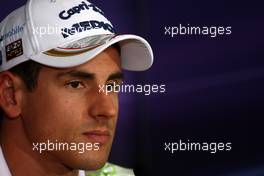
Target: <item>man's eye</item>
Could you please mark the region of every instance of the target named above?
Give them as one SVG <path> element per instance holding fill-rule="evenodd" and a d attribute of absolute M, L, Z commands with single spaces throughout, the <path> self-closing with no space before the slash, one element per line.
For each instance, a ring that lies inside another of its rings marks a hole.
<path fill-rule="evenodd" d="M 80 89 L 85 87 L 83 83 L 79 81 L 72 81 L 66 84 L 66 86 L 70 88 L 76 89 Z"/>

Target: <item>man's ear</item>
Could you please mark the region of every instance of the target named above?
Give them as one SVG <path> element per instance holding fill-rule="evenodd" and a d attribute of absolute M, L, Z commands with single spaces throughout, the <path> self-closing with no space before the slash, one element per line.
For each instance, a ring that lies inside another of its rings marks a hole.
<path fill-rule="evenodd" d="M 0 74 L 0 105 L 2 109 L 8 118 L 10 118 L 14 119 L 20 116 L 22 107 L 22 80 L 20 79 L 15 75 L 8 71 L 5 72 L 1 73 Z"/>

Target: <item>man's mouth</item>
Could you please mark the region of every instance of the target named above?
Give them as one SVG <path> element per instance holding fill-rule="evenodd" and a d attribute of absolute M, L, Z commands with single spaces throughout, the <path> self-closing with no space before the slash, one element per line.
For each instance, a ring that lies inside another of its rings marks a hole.
<path fill-rule="evenodd" d="M 88 131 L 83 133 L 83 135 L 87 137 L 90 142 L 95 143 L 105 144 L 106 143 L 110 140 L 110 132 L 107 130 L 95 130 L 91 131 Z"/>

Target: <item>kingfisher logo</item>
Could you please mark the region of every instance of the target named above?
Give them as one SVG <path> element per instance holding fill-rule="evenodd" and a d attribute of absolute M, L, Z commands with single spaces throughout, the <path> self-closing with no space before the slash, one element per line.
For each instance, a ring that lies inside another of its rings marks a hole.
<path fill-rule="evenodd" d="M 91 3 L 88 4 L 83 1 L 82 2 L 82 3 L 77 6 L 75 6 L 66 11 L 67 10 L 62 10 L 64 11 L 60 12 L 59 17 L 64 20 L 66 20 L 70 18 L 74 15 L 76 14 L 80 14 L 81 12 L 85 10 L 89 10 L 91 9 L 96 12 L 102 14 L 100 15 L 104 15 L 103 11 L 93 4 Z"/>
<path fill-rule="evenodd" d="M 75 35 L 76 33 L 80 33 L 86 31 L 94 29 L 103 29 L 112 33 L 114 33 L 114 30 L 112 25 L 108 23 L 106 23 L 102 21 L 101 22 L 94 20 L 90 21 L 85 21 L 78 23 L 73 24 L 71 28 L 63 28 L 62 30 L 62 34 L 64 38 Z"/>
<path fill-rule="evenodd" d="M 13 28 L 11 30 L 5 34 L 1 36 L 0 37 L 0 43 L 7 39 L 8 38 L 9 38 L 24 31 L 24 26 L 17 26 Z"/>

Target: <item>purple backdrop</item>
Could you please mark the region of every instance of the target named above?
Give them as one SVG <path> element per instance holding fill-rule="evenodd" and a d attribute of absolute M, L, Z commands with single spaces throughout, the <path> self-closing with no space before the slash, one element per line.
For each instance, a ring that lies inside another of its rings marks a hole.
<path fill-rule="evenodd" d="M 264 37 L 263 10 L 261 2 L 256 0 L 248 1 L 217 1 L 213 2 L 208 0 L 197 1 L 193 0 L 181 1 L 166 0 L 162 1 L 138 0 L 118 0 L 104 1 L 94 0 L 93 2 L 105 11 L 119 33 L 132 33 L 140 35 L 151 42 L 155 55 L 155 61 L 153 67 L 148 72 L 136 73 L 126 72 L 127 81 L 135 83 L 166 84 L 167 93 L 148 96 L 132 94 L 122 94 L 120 103 L 121 107 L 117 133 L 110 160 L 115 163 L 134 168 L 137 175 L 185 175 L 189 176 L 194 175 L 224 175 L 255 176 L 264 175 L 264 144 L 263 140 L 264 94 L 264 56 L 263 41 Z M 233 143 L 231 152 L 222 152 L 215 154 L 211 154 L 204 152 L 178 152 L 172 155 L 164 151 L 164 142 L 175 141 L 180 139 L 207 142 L 223 142 L 227 141 Z M 200 36 L 180 36 L 172 39 L 164 35 L 164 26 L 190 24 L 194 26 L 232 26 L 232 35 L 215 38 Z M 11 0 L 0 3 L 0 20 L 8 13 L 26 1 L 20 0 Z"/>

